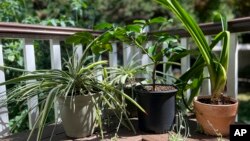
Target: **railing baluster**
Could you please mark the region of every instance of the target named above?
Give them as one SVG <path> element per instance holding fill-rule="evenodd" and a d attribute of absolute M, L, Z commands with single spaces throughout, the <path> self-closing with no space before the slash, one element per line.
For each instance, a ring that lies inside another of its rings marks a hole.
<path fill-rule="evenodd" d="M 61 52 L 60 41 L 57 39 L 51 39 L 49 40 L 50 42 L 50 46 L 51 62 L 51 67 L 52 69 L 56 69 L 60 70 L 62 69 L 61 62 Z M 59 116 L 60 114 L 58 109 L 58 105 L 56 104 L 54 104 L 54 108 L 55 120 L 56 122 L 60 122 L 61 120 Z"/>
<path fill-rule="evenodd" d="M 82 44 L 79 44 L 74 46 L 74 50 L 76 54 L 75 59 L 78 61 L 80 61 L 80 57 L 81 58 L 83 53 L 83 49 Z"/>
<path fill-rule="evenodd" d="M 110 67 L 114 67 L 118 65 L 118 61 L 117 50 L 117 43 L 113 42 L 115 43 L 112 43 L 112 48 L 113 48 L 112 52 L 109 53 L 109 65 Z"/>
<path fill-rule="evenodd" d="M 171 65 L 167 71 L 165 66 L 167 65 L 165 64 L 163 64 L 163 73 L 166 73 L 166 77 L 165 77 L 167 81 L 168 84 L 171 84 L 173 80 L 173 78 L 172 77 L 168 77 L 171 76 L 173 75 L 172 67 Z M 163 48 L 165 48 L 163 49 L 168 48 L 168 44 L 167 43 L 163 43 Z M 164 56 L 163 58 L 163 62 L 167 62 L 168 60 L 168 58 Z"/>
<path fill-rule="evenodd" d="M 127 65 L 130 59 L 133 55 L 134 51 L 133 52 L 133 47 L 127 44 L 123 43 L 123 65 Z"/>
<path fill-rule="evenodd" d="M 9 129 L 7 125 L 9 124 L 9 119 L 7 106 L 5 102 L 6 102 L 6 97 L 7 99 L 6 92 L 6 86 L 4 85 L 2 86 L 0 86 L 0 137 L 7 136 L 9 133 Z M 1 38 L 0 41 L 0 65 L 4 65 L 3 58 L 3 51 L 2 47 L 3 47 L 1 42 Z M 5 80 L 5 76 L 4 71 L 1 67 L 0 70 L 0 82 L 4 82 Z"/>
<path fill-rule="evenodd" d="M 227 94 L 232 97 L 237 98 L 238 92 L 238 41 L 237 34 L 235 33 L 231 33 L 230 42 L 230 55 L 229 66 L 227 74 L 228 78 L 227 85 Z"/>
<path fill-rule="evenodd" d="M 185 73 L 190 67 L 190 55 L 186 55 L 188 56 L 182 58 L 181 61 L 181 74 Z M 188 38 L 181 38 L 181 44 L 184 48 L 188 49 Z M 190 90 L 187 90 L 185 94 L 186 94 L 187 98 L 188 99 L 189 99 L 191 92 Z"/>
<path fill-rule="evenodd" d="M 24 61 L 25 69 L 29 71 L 33 71 L 36 70 L 35 61 L 35 55 L 34 50 L 33 39 L 31 39 L 25 38 L 24 41 L 24 51 L 23 49 L 24 55 Z M 27 101 L 29 112 L 29 128 L 31 129 L 34 125 L 37 118 L 39 114 L 38 101 L 38 96 L 35 96 L 31 98 Z"/>
<path fill-rule="evenodd" d="M 57 69 L 61 70 L 62 69 L 61 62 L 61 52 L 60 41 L 57 39 L 51 39 L 50 41 L 50 45 L 51 61 L 51 68 L 53 69 Z"/>
<path fill-rule="evenodd" d="M 211 87 L 210 80 L 208 79 L 204 79 L 202 83 L 200 95 L 211 95 Z M 203 75 L 205 76 L 202 76 L 208 78 L 209 76 L 208 68 L 206 66 L 203 71 Z M 211 39 L 211 37 L 210 36 L 206 36 L 206 40 L 209 42 Z"/>

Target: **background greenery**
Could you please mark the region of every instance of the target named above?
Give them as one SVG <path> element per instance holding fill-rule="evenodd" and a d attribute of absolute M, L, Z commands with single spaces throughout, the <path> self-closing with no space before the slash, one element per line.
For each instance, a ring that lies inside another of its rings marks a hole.
<path fill-rule="evenodd" d="M 98 23 L 102 22 L 123 23 L 127 23 L 131 22 L 135 19 L 146 19 L 161 16 L 166 16 L 171 17 L 171 14 L 153 1 L 154 0 L 1 0 L 0 7 L 0 21 L 12 22 L 29 23 L 37 23 L 46 25 L 63 26 L 74 26 L 87 28 L 91 28 Z M 250 0 L 180 0 L 183 6 L 187 8 L 194 17 L 200 22 L 211 21 L 213 12 L 218 11 L 225 14 L 231 19 L 235 17 L 241 17 L 249 15 Z"/>
<path fill-rule="evenodd" d="M 119 24 L 130 23 L 135 19 L 147 19 L 160 16 L 170 17 L 174 18 L 170 13 L 157 4 L 152 0 L 1 0 L 0 5 L 0 22 L 12 22 L 47 25 L 58 26 L 66 26 L 88 28 L 92 28 L 99 23 L 108 22 Z M 218 11 L 227 15 L 229 20 L 238 17 L 250 16 L 250 0 L 180 0 L 183 6 L 200 22 L 211 21 L 213 12 Z M 5 39 L 3 41 L 2 39 L 4 56 L 4 63 L 8 66 L 23 68 L 24 67 L 22 50 L 23 44 L 21 40 Z M 11 127 L 17 127 L 12 132 L 18 132 L 28 128 L 27 119 L 23 117 L 27 114 L 27 108 L 26 103 L 22 105 L 9 105 L 10 113 L 10 123 Z M 36 63 L 38 69 L 46 68 L 50 68 L 49 57 L 49 41 L 35 41 Z M 240 101 L 239 120 L 243 122 L 250 121 L 250 117 L 246 116 L 249 110 L 245 107 L 250 107 L 249 102 L 249 94 L 247 92 L 239 96 Z M 20 75 L 19 73 L 6 71 L 7 75 L 6 80 Z M 62 50 L 66 50 L 67 47 L 64 45 Z M 20 120 L 24 122 L 16 124 Z M 172 25 L 177 26 L 174 21 Z"/>

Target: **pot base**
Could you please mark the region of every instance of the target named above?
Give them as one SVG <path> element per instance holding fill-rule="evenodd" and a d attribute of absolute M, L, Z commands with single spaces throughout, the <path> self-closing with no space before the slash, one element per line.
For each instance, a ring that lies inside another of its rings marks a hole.
<path fill-rule="evenodd" d="M 148 113 L 146 114 L 144 113 L 139 110 L 138 113 L 138 125 L 140 130 L 145 132 L 154 133 L 165 133 L 171 129 L 173 122 L 174 124 L 175 114 L 175 97 L 177 90 L 178 89 L 167 91 L 154 92 L 152 91 L 147 91 L 139 89 L 140 90 L 135 90 L 135 91 L 137 95 L 138 104 L 142 106 L 142 108 Z M 170 86 L 168 85 L 167 85 L 165 86 Z"/>
<path fill-rule="evenodd" d="M 204 133 L 208 135 L 219 136 L 229 136 L 230 124 L 234 124 L 238 106 L 238 101 L 231 99 L 234 104 L 220 105 L 207 104 L 200 102 L 196 99 L 194 101 L 194 108 L 196 116 L 197 121 L 201 126 L 204 131 Z M 210 96 L 199 96 L 198 99 L 203 98 L 210 98 Z"/>
<path fill-rule="evenodd" d="M 66 135 L 71 138 L 81 138 L 92 135 L 94 131 L 95 127 L 95 120 L 96 114 L 94 104 L 92 101 L 92 97 L 91 95 L 85 96 L 81 95 L 79 96 L 75 96 L 75 100 L 72 105 L 72 102 L 71 97 L 67 97 L 66 99 L 63 97 L 59 97 L 57 98 L 59 106 L 59 109 L 62 120 L 62 122 Z"/>

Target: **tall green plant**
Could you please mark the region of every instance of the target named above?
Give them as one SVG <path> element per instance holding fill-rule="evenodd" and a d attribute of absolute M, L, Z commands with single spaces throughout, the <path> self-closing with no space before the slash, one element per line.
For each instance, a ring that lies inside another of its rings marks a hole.
<path fill-rule="evenodd" d="M 227 79 L 227 73 L 229 61 L 229 49 L 230 41 L 229 43 L 230 35 L 229 31 L 227 31 L 227 24 L 226 19 L 225 17 L 221 17 L 222 27 L 222 31 L 216 35 L 210 45 L 206 39 L 204 34 L 199 26 L 188 13 L 179 3 L 177 0 L 154 0 L 159 3 L 173 12 L 178 19 L 182 22 L 185 28 L 190 34 L 192 38 L 195 42 L 200 51 L 201 55 L 196 62 L 189 71 L 188 71 L 182 76 L 182 80 L 186 82 L 190 79 L 192 78 L 192 74 L 194 74 L 194 72 L 201 72 L 206 65 L 207 67 L 209 72 L 211 85 L 211 90 L 212 94 L 211 101 L 214 103 L 220 103 L 221 101 L 221 96 L 224 91 Z M 220 55 L 218 59 L 215 54 L 212 51 L 213 47 L 220 41 L 222 41 L 223 45 L 222 46 L 222 50 Z"/>
<path fill-rule="evenodd" d="M 171 64 L 180 65 L 176 61 L 181 58 L 188 54 L 188 53 L 183 47 L 179 45 L 178 38 L 179 37 L 175 36 L 169 34 L 165 32 L 161 32 L 162 28 L 172 21 L 170 18 L 168 21 L 168 19 L 161 17 L 151 19 L 147 20 L 136 20 L 131 24 L 124 26 L 119 26 L 113 27 L 113 29 L 109 32 L 114 38 L 115 39 L 128 44 L 134 46 L 138 48 L 142 51 L 143 54 L 146 54 L 151 61 L 152 62 L 146 65 L 148 66 L 152 66 L 151 76 L 151 80 L 153 84 L 153 90 L 155 91 L 155 85 L 157 81 L 157 65 L 164 64 L 167 71 Z M 147 28 L 152 26 L 154 25 L 155 26 L 156 25 L 160 27 L 158 32 L 144 32 L 146 27 Z M 169 61 L 165 62 L 163 61 L 163 57 L 167 57 Z M 163 44 L 167 45 L 168 47 L 167 48 L 163 48 Z M 153 44 L 149 44 L 150 41 Z"/>

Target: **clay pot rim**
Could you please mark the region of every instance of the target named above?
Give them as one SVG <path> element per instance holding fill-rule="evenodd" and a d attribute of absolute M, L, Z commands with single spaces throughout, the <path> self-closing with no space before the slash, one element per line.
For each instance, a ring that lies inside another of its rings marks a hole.
<path fill-rule="evenodd" d="M 198 99 L 203 98 L 208 98 L 212 97 L 209 95 L 207 96 L 198 96 L 194 97 L 194 100 L 193 101 L 200 104 L 214 107 L 218 107 L 218 106 L 222 107 L 226 107 L 236 105 L 238 105 L 238 100 L 234 98 L 230 97 L 230 100 L 234 102 L 233 104 L 219 105 L 211 104 L 203 103 L 199 101 L 198 100 Z"/>

